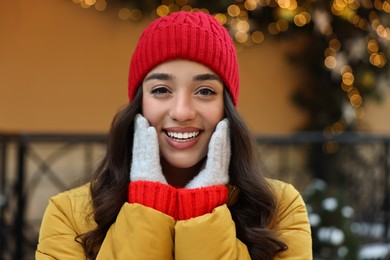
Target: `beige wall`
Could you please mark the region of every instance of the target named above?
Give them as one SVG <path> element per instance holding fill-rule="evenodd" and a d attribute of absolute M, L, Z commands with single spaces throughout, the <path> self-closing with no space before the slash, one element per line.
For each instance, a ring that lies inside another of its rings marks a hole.
<path fill-rule="evenodd" d="M 149 21 L 135 23 L 120 21 L 114 12 L 98 12 L 92 8 L 84 9 L 70 0 L 15 0 L 0 2 L 0 131 L 88 132 L 104 132 L 108 130 L 112 118 L 118 109 L 127 102 L 127 79 L 128 63 L 136 42 L 142 30 Z M 305 115 L 290 102 L 290 96 L 299 78 L 299 74 L 285 62 L 283 54 L 286 49 L 286 44 L 266 40 L 264 44 L 246 49 L 239 54 L 241 81 L 241 91 L 239 103 L 239 110 L 256 132 L 269 134 L 274 133 L 290 133 L 302 124 Z M 366 129 L 385 132 L 390 132 L 390 124 L 387 119 L 387 111 L 390 111 L 390 101 L 381 106 L 371 105 L 367 111 L 365 119 L 367 119 Z"/>

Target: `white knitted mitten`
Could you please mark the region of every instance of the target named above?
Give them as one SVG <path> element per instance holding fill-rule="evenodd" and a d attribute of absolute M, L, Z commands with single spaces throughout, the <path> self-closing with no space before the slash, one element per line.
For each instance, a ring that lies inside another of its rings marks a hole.
<path fill-rule="evenodd" d="M 229 181 L 228 169 L 229 167 L 231 152 L 229 129 L 229 125 L 227 117 L 217 124 L 217 127 L 210 140 L 208 148 L 207 160 L 205 166 L 205 168 L 200 171 L 198 175 L 193 178 L 184 188 L 190 189 L 210 186 L 221 185 L 226 185 Z"/>
<path fill-rule="evenodd" d="M 157 135 L 155 127 L 150 126 L 148 122 L 142 115 L 138 114 L 135 119 L 134 128 L 133 155 L 130 173 L 130 181 L 137 181 L 142 180 L 144 181 L 159 182 L 167 185 L 167 181 L 162 173 L 162 169 L 160 163 L 159 147 Z"/>

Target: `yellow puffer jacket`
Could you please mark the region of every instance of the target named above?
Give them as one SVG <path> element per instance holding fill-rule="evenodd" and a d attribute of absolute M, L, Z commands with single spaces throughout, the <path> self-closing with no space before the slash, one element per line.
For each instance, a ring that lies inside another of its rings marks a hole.
<path fill-rule="evenodd" d="M 142 205 L 125 203 L 122 207 L 114 224 L 110 227 L 99 252 L 97 259 L 151 259 L 155 260 L 176 259 L 198 259 L 250 259 L 246 245 L 236 238 L 235 226 L 229 210 L 226 205 L 222 205 L 209 214 L 183 221 L 176 221 L 171 217 L 153 209 Z M 96 224 L 91 217 L 91 208 L 88 184 L 51 198 L 43 218 L 40 233 L 38 246 L 36 252 L 36 259 L 86 259 L 81 244 L 75 241 L 75 237 L 94 228 Z M 279 181 L 269 180 L 277 195 L 277 213 L 270 229 L 274 229 L 278 237 L 287 244 L 288 249 L 273 259 L 312 259 L 311 234 L 305 205 L 298 191 L 291 185 Z"/>

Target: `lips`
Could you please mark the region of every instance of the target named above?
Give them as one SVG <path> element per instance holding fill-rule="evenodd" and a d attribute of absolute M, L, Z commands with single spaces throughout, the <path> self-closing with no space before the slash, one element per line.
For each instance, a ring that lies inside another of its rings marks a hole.
<path fill-rule="evenodd" d="M 189 141 L 199 136 L 200 132 L 201 131 L 185 132 L 173 132 L 167 131 L 167 136 L 171 139 L 180 142 L 184 142 Z"/>
<path fill-rule="evenodd" d="M 184 149 L 189 148 L 195 145 L 198 141 L 201 134 L 201 130 L 197 128 L 191 127 L 179 128 L 181 127 L 172 127 L 170 128 L 164 129 L 168 143 L 173 147 L 179 149 Z"/>

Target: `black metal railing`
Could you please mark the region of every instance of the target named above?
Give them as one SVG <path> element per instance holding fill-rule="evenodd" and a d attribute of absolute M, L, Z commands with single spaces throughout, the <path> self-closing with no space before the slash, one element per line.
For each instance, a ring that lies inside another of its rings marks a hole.
<path fill-rule="evenodd" d="M 299 133 L 287 136 L 259 136 L 257 140 L 259 145 L 260 153 L 263 163 L 274 178 L 284 180 L 293 184 L 301 191 L 307 205 L 312 228 L 313 246 L 314 259 L 390 259 L 390 232 L 389 228 L 390 216 L 390 176 L 390 136 L 385 136 L 357 133 L 346 133 L 335 135 L 331 135 L 327 133 Z"/>
<path fill-rule="evenodd" d="M 264 164 L 268 166 L 267 157 L 271 150 L 278 150 L 277 152 L 280 156 L 278 161 L 274 162 L 270 165 L 273 176 L 279 179 L 285 179 L 294 173 L 287 173 L 279 168 L 290 161 L 288 157 L 294 153 L 294 150 L 287 152 L 289 146 L 298 149 L 305 150 L 305 162 L 289 168 L 303 167 L 307 167 L 312 157 L 313 146 L 320 146 L 320 158 L 325 160 L 331 156 L 333 160 L 327 160 L 327 170 L 326 174 L 330 176 L 327 181 L 332 182 L 335 178 L 331 175 L 345 175 L 335 179 L 343 181 L 335 182 L 335 184 L 347 186 L 342 188 L 351 202 L 356 212 L 355 220 L 360 221 L 380 221 L 383 226 L 382 238 L 389 243 L 390 213 L 390 136 L 384 135 L 377 135 L 358 133 L 346 133 L 335 135 L 331 135 L 318 132 L 313 132 L 309 133 L 299 133 L 286 136 L 258 136 L 257 141 L 259 145 Z M 303 172 L 311 178 L 317 178 L 316 167 L 311 167 Z M 294 185 L 303 189 L 301 181 L 303 176 L 301 175 L 296 178 L 290 180 Z M 365 196 L 359 196 L 358 192 L 364 192 Z M 334 147 L 327 151 L 327 145 Z M 318 170 L 322 165 L 316 165 Z M 364 205 L 371 208 L 368 211 Z M 308 183 L 303 183 L 305 187 Z M 298 174 L 302 174 L 301 170 Z M 316 161 L 318 164 L 318 157 Z"/>
<path fill-rule="evenodd" d="M 97 162 L 105 147 L 105 136 L 100 134 L 12 134 L 6 133 L 0 135 L 1 146 L 0 153 L 0 201 L 1 213 L 0 226 L 1 232 L 0 253 L 1 259 L 33 259 L 39 231 L 39 226 L 45 205 L 47 205 L 49 196 L 70 189 L 87 181 L 89 175 L 95 167 Z M 31 218 L 27 220 L 27 212 L 34 196 L 36 197 L 34 206 L 41 204 L 37 219 Z M 44 193 L 40 196 L 35 196 L 38 192 Z M 58 166 L 59 161 L 63 164 Z M 77 167 L 72 167 L 75 163 Z"/>
<path fill-rule="evenodd" d="M 34 259 L 34 253 L 39 231 L 40 221 L 50 196 L 79 185 L 86 181 L 96 166 L 105 150 L 105 134 L 20 134 L 0 133 L 0 259 Z M 335 135 L 329 135 L 322 133 L 299 133 L 285 136 L 256 136 L 261 159 L 271 177 L 290 182 L 303 192 L 312 179 L 318 178 L 318 174 L 312 164 L 313 147 L 320 148 L 314 151 L 321 153 L 325 160 L 332 161 L 334 165 L 326 164 L 328 177 L 333 179 L 342 175 L 347 196 L 356 212 L 354 221 L 370 223 L 380 223 L 383 227 L 381 235 L 377 240 L 388 241 L 389 237 L 390 204 L 389 193 L 390 156 L 389 152 L 390 144 L 390 136 L 383 136 L 366 134 L 346 133 Z M 363 201 L 371 196 L 369 205 Z"/>

